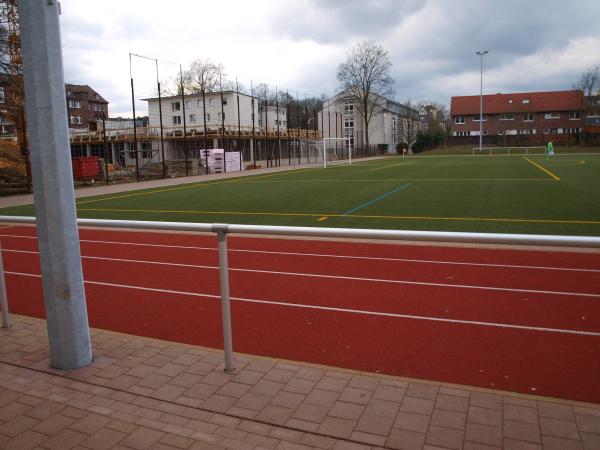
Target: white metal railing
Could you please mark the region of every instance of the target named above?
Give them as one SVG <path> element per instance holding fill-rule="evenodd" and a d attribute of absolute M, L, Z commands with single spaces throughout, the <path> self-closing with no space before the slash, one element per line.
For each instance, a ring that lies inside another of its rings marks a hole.
<path fill-rule="evenodd" d="M 325 237 L 406 241 L 441 242 L 489 244 L 548 246 L 590 248 L 600 248 L 600 237 L 584 236 L 513 234 L 458 232 L 446 232 L 366 229 L 274 226 L 231 224 L 218 224 L 175 222 L 119 220 L 89 219 L 78 219 L 77 223 L 81 226 L 112 228 L 175 231 L 190 231 L 216 234 L 218 245 L 220 286 L 225 362 L 225 371 L 234 371 L 230 304 L 227 247 L 227 234 L 236 234 L 282 236 Z M 3 327 L 9 326 L 2 256 L 0 247 L 0 305 L 2 309 Z M 0 223 L 25 224 L 36 224 L 36 218 L 20 216 L 0 216 Z"/>

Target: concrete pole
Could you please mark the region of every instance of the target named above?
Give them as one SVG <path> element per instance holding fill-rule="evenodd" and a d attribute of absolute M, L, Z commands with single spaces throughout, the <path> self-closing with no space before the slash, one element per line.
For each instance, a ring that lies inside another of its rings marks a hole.
<path fill-rule="evenodd" d="M 479 122 L 480 126 L 479 143 L 479 148 L 480 154 L 482 150 L 483 136 L 483 93 L 482 89 L 483 83 L 482 84 L 483 66 L 483 56 L 488 53 L 489 50 L 479 51 L 475 53 L 480 56 L 480 113 Z"/>
<path fill-rule="evenodd" d="M 90 364 L 92 357 L 76 217 L 68 128 L 59 22 L 58 2 L 54 0 L 29 0 L 18 2 L 18 7 L 23 59 L 23 68 L 28 131 L 43 289 L 49 341 L 50 363 L 53 368 L 67 370 Z"/>

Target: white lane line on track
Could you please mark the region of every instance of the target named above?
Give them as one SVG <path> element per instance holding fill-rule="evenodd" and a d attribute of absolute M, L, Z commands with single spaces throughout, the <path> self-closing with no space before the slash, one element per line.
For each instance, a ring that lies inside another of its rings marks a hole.
<path fill-rule="evenodd" d="M 261 273 L 276 275 L 316 278 L 334 279 L 369 282 L 396 284 L 464 289 L 487 290 L 492 291 L 513 292 L 549 295 L 570 296 L 600 298 L 600 293 L 590 293 L 542 290 L 515 288 L 507 288 L 491 286 L 469 285 L 413 281 L 407 280 L 397 280 L 337 275 L 331 275 L 310 273 L 275 271 L 255 269 L 235 268 L 229 267 L 229 272 L 238 272 Z M 219 270 L 219 266 L 213 266 L 166 262 L 142 260 L 123 259 L 115 258 L 88 256 L 82 256 L 82 258 L 87 259 L 120 262 L 144 264 L 200 269 Z M 32 254 L 37 254 L 37 252 L 22 250 L 4 250 L 8 252 Z"/>
<path fill-rule="evenodd" d="M 516 329 L 529 331 L 544 332 L 600 337 L 600 332 L 540 327 L 500 323 L 465 320 L 392 313 L 323 306 L 315 305 L 297 304 L 285 302 L 253 299 L 237 297 L 231 297 L 231 300 L 242 302 L 307 309 L 321 310 L 375 316 L 396 318 L 412 320 L 418 320 L 466 325 L 501 328 Z M 161 289 L 93 281 L 83 281 L 87 284 L 146 291 L 170 294 L 209 298 L 214 299 L 220 299 L 220 295 Z M 11 275 L 38 278 L 42 275 L 6 271 L 5 273 Z"/>
<path fill-rule="evenodd" d="M 316 257 L 331 258 L 382 261 L 450 265 L 457 265 L 481 267 L 490 267 L 541 270 L 578 272 L 600 273 L 600 269 L 591 269 L 562 267 L 540 266 L 480 263 L 442 260 L 427 260 L 399 258 L 375 257 L 311 253 L 289 252 L 240 249 L 227 248 L 229 252 L 266 254 L 275 255 Z M 121 245 L 163 248 L 171 248 L 193 250 L 199 250 L 216 252 L 217 248 L 207 247 L 157 244 L 93 240 L 89 240 L 81 239 L 79 242 Z M 38 239 L 35 237 L 0 234 L 0 237 L 9 237 L 29 239 Z"/>

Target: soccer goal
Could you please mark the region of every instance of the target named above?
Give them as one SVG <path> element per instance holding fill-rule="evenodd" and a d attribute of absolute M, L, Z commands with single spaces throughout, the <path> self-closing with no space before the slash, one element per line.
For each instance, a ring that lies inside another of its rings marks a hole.
<path fill-rule="evenodd" d="M 496 155 L 500 156 L 521 155 L 536 155 L 544 154 L 546 147 L 540 146 L 531 146 L 527 147 L 523 146 L 513 146 L 511 147 L 481 147 L 483 148 L 475 147 L 472 148 L 473 156 L 492 156 Z"/>
<path fill-rule="evenodd" d="M 326 169 L 328 164 L 352 164 L 352 148 L 349 139 L 343 138 L 323 138 L 322 152 L 323 166 Z"/>

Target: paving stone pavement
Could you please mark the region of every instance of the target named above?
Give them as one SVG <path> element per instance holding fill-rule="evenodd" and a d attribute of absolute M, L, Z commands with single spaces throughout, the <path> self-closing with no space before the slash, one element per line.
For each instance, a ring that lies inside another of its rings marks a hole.
<path fill-rule="evenodd" d="M 503 448 L 511 450 L 596 450 L 600 449 L 600 405 L 588 404 L 366 373 L 266 358 L 236 355 L 236 372 L 224 373 L 222 351 L 93 329 L 94 362 L 78 370 L 60 371 L 49 368 L 45 320 L 13 315 L 13 327 L 0 330 L 0 448 L 8 450 L 40 448 L 45 449 L 302 449 L 306 448 L 351 449 L 385 448 L 404 450 L 435 450 L 446 449 L 487 450 Z"/>

